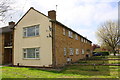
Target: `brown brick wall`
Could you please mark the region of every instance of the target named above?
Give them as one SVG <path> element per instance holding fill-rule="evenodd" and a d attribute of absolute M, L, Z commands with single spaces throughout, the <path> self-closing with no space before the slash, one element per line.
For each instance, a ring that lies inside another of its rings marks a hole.
<path fill-rule="evenodd" d="M 68 35 L 68 31 L 70 31 L 66 28 L 58 24 L 56 24 L 55 31 L 55 50 L 56 58 L 55 56 L 56 60 L 56 65 L 59 66 L 65 66 L 63 65 L 67 63 L 67 57 L 72 58 L 72 62 L 75 62 L 79 60 L 80 59 L 82 59 L 86 57 L 86 55 L 87 51 L 85 50 L 90 49 L 91 51 L 91 45 L 90 44 L 81 42 L 81 38 L 78 34 L 78 40 L 75 39 L 75 34 L 77 34 L 73 32 L 73 38 L 70 38 Z M 70 52 L 69 48 L 74 48 L 74 55 L 70 55 L 70 53 L 68 52 Z M 67 50 L 67 54 L 68 55 L 64 56 L 64 48 L 68 49 Z M 77 56 L 76 53 L 76 48 L 80 49 L 79 50 L 79 54 Z M 64 36 L 63 33 L 63 28 L 65 28 L 66 33 Z M 86 54 L 81 54 L 81 50 L 84 49 L 85 53 Z"/>

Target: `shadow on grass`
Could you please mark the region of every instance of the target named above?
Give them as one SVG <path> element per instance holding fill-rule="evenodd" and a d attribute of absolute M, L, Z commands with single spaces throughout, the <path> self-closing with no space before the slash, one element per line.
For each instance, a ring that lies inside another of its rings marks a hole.
<path fill-rule="evenodd" d="M 42 71 L 55 73 L 60 74 L 58 73 L 67 74 L 77 75 L 81 75 L 85 76 L 83 75 L 88 76 L 110 76 L 110 67 L 108 66 L 104 66 L 100 65 L 102 66 L 87 65 L 72 65 L 70 66 L 66 66 L 65 69 L 64 67 L 62 71 L 50 70 L 44 70 Z M 108 59 L 107 61 L 102 61 L 99 59 L 103 59 L 106 57 L 103 56 L 101 57 L 96 57 L 92 58 L 91 62 L 90 60 L 85 61 L 87 60 L 83 60 L 78 63 L 79 64 L 79 63 L 82 64 L 98 64 L 109 63 Z M 34 68 L 30 68 L 30 70 L 40 70 L 35 68 Z M 98 59 L 101 61 L 96 60 L 96 58 Z"/>
<path fill-rule="evenodd" d="M 110 70 L 109 66 L 94 66 L 89 65 L 85 66 L 69 66 L 63 71 L 61 72 L 64 74 L 74 74 L 81 75 L 94 76 L 110 76 Z"/>
<path fill-rule="evenodd" d="M 89 65 L 85 66 L 67 66 L 61 71 L 57 71 L 51 70 L 47 71 L 49 70 L 42 70 L 42 71 L 54 73 L 59 74 L 66 74 L 77 75 L 90 76 L 110 76 L 110 67 L 108 66 L 96 66 Z M 31 70 L 40 70 L 42 69 L 29 68 Z"/>

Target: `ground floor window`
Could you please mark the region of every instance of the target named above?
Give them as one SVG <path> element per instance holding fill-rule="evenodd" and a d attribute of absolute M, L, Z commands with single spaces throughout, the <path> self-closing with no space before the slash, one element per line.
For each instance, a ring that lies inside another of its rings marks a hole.
<path fill-rule="evenodd" d="M 70 55 L 73 55 L 74 53 L 74 49 L 73 48 L 69 48 L 70 52 Z"/>
<path fill-rule="evenodd" d="M 64 48 L 64 56 L 66 56 L 67 52 L 66 48 Z"/>
<path fill-rule="evenodd" d="M 24 48 L 23 51 L 23 57 L 26 58 L 35 59 L 39 58 L 39 48 Z"/>

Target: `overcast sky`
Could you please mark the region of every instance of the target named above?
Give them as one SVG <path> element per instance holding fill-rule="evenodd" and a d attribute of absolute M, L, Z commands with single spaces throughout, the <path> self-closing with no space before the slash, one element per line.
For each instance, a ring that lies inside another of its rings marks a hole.
<path fill-rule="evenodd" d="M 9 16 L 8 20 L 5 21 L 5 23 L 0 22 L 0 27 L 7 25 L 8 21 L 12 21 L 10 20 L 17 22 L 24 14 L 30 7 L 34 7 L 37 10 L 45 14 L 45 15 L 49 15 L 47 13 L 47 11 L 52 10 L 56 10 L 56 4 L 57 6 L 57 20 L 70 28 L 77 32 L 85 37 L 86 37 L 94 43 L 98 43 L 97 42 L 96 38 L 95 33 L 100 24 L 107 20 L 117 20 L 118 16 L 118 1 L 120 0 L 11 0 L 13 5 L 12 6 L 14 9 Z"/>

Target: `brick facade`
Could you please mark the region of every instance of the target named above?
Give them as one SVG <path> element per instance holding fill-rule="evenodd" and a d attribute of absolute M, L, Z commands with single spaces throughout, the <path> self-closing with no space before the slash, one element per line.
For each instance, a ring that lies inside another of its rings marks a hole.
<path fill-rule="evenodd" d="M 54 30 L 53 34 L 54 32 L 53 39 L 54 39 L 53 43 L 54 47 L 53 45 L 54 49 L 52 50 L 55 50 L 53 54 L 54 54 L 54 61 L 55 59 L 54 63 L 55 62 L 54 64 L 56 64 L 56 67 L 60 67 L 65 65 L 67 62 L 67 58 L 71 58 L 73 60 L 70 62 L 75 62 L 79 60 L 79 59 L 83 59 L 86 58 L 86 54 L 89 54 L 89 56 L 93 55 L 91 53 L 92 48 L 91 50 L 92 46 L 91 48 L 91 41 L 90 41 L 84 37 L 75 32 L 62 24 L 56 21 L 52 23 L 54 24 L 53 27 L 53 32 Z M 73 55 L 70 55 L 70 48 L 73 48 L 74 52 Z M 72 34 L 73 38 L 70 38 L 69 35 L 69 31 L 70 31 L 74 34 Z M 64 48 L 66 48 L 66 55 L 64 55 Z M 65 36 L 63 33 L 63 29 L 65 29 Z M 76 49 L 78 49 L 78 53 L 80 54 L 76 54 Z M 76 40 L 76 35 L 78 36 L 78 40 Z M 82 54 L 82 49 L 84 50 L 84 54 Z M 81 41 L 81 37 L 84 41 L 84 42 Z"/>

